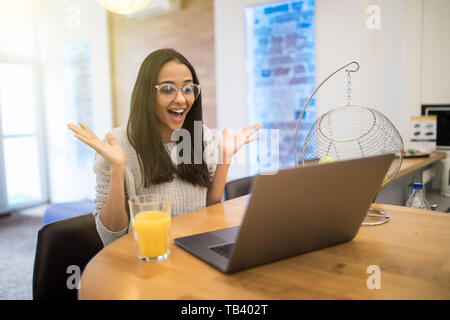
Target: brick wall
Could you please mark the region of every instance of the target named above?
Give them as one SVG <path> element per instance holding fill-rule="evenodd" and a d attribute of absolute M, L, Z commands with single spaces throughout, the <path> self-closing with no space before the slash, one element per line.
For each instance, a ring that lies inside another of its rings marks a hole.
<path fill-rule="evenodd" d="M 246 55 L 248 75 L 247 84 L 248 88 L 249 114 L 249 122 L 254 123 L 260 123 L 267 129 L 280 129 L 280 167 L 292 166 L 294 162 L 294 137 L 298 116 L 309 96 L 313 92 L 315 83 L 315 55 L 314 0 L 309 0 L 303 1 L 285 1 L 250 7 L 245 9 L 246 23 Z M 299 148 L 315 119 L 315 99 L 312 99 L 302 121 Z"/>
<path fill-rule="evenodd" d="M 112 73 L 113 109 L 114 127 L 127 123 L 130 104 L 131 95 L 140 65 L 147 55 L 153 51 L 161 48 L 170 47 L 175 49 L 187 57 L 194 67 L 199 78 L 202 88 L 203 116 L 205 123 L 210 127 L 216 127 L 215 76 L 214 23 L 213 0 L 183 0 L 183 7 L 181 11 L 160 16 L 130 19 L 123 15 L 109 14 L 109 21 Z"/>

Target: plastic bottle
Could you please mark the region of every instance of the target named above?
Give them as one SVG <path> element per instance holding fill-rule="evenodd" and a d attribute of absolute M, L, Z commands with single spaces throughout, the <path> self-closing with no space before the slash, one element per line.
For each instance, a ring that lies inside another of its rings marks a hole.
<path fill-rule="evenodd" d="M 413 183 L 413 190 L 406 203 L 406 207 L 411 207 L 429 210 L 430 206 L 425 197 L 423 191 L 423 184 L 421 183 Z"/>

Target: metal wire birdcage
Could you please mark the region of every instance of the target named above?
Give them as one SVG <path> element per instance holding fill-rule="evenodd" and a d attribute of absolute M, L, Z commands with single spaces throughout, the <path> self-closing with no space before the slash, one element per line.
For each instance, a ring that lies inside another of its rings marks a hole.
<path fill-rule="evenodd" d="M 318 118 L 310 130 L 305 141 L 302 152 L 302 162 L 307 164 L 340 160 L 345 160 L 365 157 L 389 153 L 394 153 L 396 156 L 383 180 L 380 190 L 390 183 L 395 177 L 400 169 L 402 158 L 403 143 L 400 135 L 391 122 L 382 113 L 370 108 L 354 105 L 349 105 L 335 108 Z"/>
<path fill-rule="evenodd" d="M 321 86 L 332 76 L 339 71 L 353 64 L 357 66 L 356 70 L 347 69 L 348 75 L 348 102 L 347 106 L 336 107 L 318 118 L 309 131 L 302 149 L 302 164 L 304 165 L 368 157 L 388 153 L 395 153 L 395 158 L 388 170 L 380 187 L 380 191 L 394 179 L 400 170 L 403 154 L 403 141 L 399 132 L 387 117 L 380 112 L 368 107 L 356 105 L 350 105 L 351 93 L 350 72 L 355 72 L 359 70 L 358 62 L 352 61 L 337 70 L 327 77 L 315 90 L 305 104 L 298 120 L 295 138 L 295 158 L 296 166 L 300 165 L 297 159 L 297 138 L 302 116 L 310 100 Z M 377 225 L 389 221 L 389 215 L 378 210 L 369 209 L 372 213 L 367 216 L 383 219 L 379 222 L 366 222 L 362 225 Z"/>

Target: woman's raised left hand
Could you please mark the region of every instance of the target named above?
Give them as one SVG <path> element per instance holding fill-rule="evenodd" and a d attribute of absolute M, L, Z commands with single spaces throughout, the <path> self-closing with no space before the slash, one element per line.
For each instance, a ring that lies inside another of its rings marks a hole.
<path fill-rule="evenodd" d="M 244 128 L 232 133 L 227 129 L 223 131 L 221 139 L 219 143 L 219 150 L 222 157 L 222 163 L 230 164 L 233 156 L 236 153 L 245 145 L 256 140 L 260 137 L 258 136 L 251 137 L 251 135 L 261 128 L 261 124 L 257 124 Z"/>

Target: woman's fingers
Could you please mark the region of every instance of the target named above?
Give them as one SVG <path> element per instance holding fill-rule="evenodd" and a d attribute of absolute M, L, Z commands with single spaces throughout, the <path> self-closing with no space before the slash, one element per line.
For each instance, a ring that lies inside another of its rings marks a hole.
<path fill-rule="evenodd" d="M 111 133 L 107 133 L 106 137 L 108 142 L 112 145 L 117 145 L 117 143 L 115 139 Z"/>
<path fill-rule="evenodd" d="M 78 122 L 81 128 L 83 128 L 88 134 L 92 136 L 92 138 L 97 138 L 97 137 L 84 123 L 80 122 Z"/>
<path fill-rule="evenodd" d="M 89 138 L 89 136 L 86 131 L 86 130 L 77 126 L 73 124 L 70 123 L 67 125 L 69 129 L 78 134 L 86 138 Z"/>
<path fill-rule="evenodd" d="M 70 123 L 66 126 L 75 133 L 74 137 L 85 143 L 93 148 L 98 151 L 98 150 L 100 146 L 98 143 L 99 140 L 97 136 L 90 131 L 92 133 L 89 133 L 86 129 L 82 128 L 79 127 L 71 123 Z M 85 128 L 87 128 L 86 125 Z"/>
<path fill-rule="evenodd" d="M 257 124 L 244 128 L 242 132 L 246 135 L 249 136 L 253 134 L 255 132 L 261 128 L 261 125 L 260 124 Z"/>
<path fill-rule="evenodd" d="M 70 123 L 67 125 L 69 129 L 78 134 L 86 138 L 86 139 L 97 140 L 98 138 L 84 123 L 80 122 L 78 122 L 80 125 L 80 127 L 77 126 L 71 123 Z"/>
<path fill-rule="evenodd" d="M 250 126 L 246 128 L 244 128 L 253 132 L 256 131 L 261 128 L 261 125 L 260 124 L 257 124 Z"/>
<path fill-rule="evenodd" d="M 254 141 L 258 138 L 250 138 L 251 135 L 261 128 L 261 126 L 262 125 L 256 124 L 243 129 L 242 130 L 240 133 L 240 134 L 243 138 L 246 144 L 247 143 Z M 259 136 L 258 137 L 259 139 Z"/>
<path fill-rule="evenodd" d="M 99 140 L 99 139 L 83 122 L 79 122 L 77 123 L 81 126 L 79 127 L 73 125 L 74 128 L 76 128 L 78 133 L 83 135 L 85 137 L 94 140 Z"/>
<path fill-rule="evenodd" d="M 93 142 L 87 139 L 83 136 L 77 133 L 73 136 L 75 137 L 83 142 L 87 144 L 95 149 L 95 148 L 92 143 Z"/>
<path fill-rule="evenodd" d="M 249 139 L 248 138 L 246 144 L 247 142 L 247 144 L 256 140 L 259 139 L 260 136 L 258 136 L 260 135 L 253 137 Z"/>
<path fill-rule="evenodd" d="M 79 123 L 81 127 L 77 127 L 76 125 L 70 123 L 66 126 L 76 134 L 73 136 L 91 147 L 111 163 L 124 164 L 126 161 L 126 155 L 111 133 L 107 133 L 106 137 L 106 141 L 100 139 L 86 126 L 81 121 Z"/>
<path fill-rule="evenodd" d="M 229 134 L 228 129 L 225 129 L 222 134 L 222 148 L 224 152 L 228 154 L 230 153 L 234 154 L 244 145 L 259 139 L 259 135 L 254 137 L 249 137 L 254 133 L 261 128 L 261 124 L 257 124 L 244 128 L 234 133 Z"/>
<path fill-rule="evenodd" d="M 80 133 L 80 128 L 79 128 L 75 125 L 71 123 L 67 124 L 67 127 L 71 130 L 76 133 Z"/>

